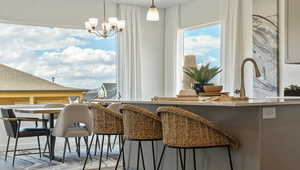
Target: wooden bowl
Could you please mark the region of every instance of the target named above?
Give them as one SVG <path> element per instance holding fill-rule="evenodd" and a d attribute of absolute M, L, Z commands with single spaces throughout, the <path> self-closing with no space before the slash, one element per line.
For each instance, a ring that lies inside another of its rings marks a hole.
<path fill-rule="evenodd" d="M 222 91 L 223 90 L 223 86 L 215 86 L 211 85 L 207 85 L 203 87 L 205 93 L 218 93 Z"/>

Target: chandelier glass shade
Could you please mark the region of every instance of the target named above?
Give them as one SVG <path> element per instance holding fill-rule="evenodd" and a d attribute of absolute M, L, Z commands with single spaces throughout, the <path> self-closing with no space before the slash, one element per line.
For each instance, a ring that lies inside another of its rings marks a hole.
<path fill-rule="evenodd" d="M 108 17 L 110 18 L 106 19 L 106 5 L 105 0 L 103 0 L 104 4 L 104 13 L 103 18 L 104 22 L 100 24 L 100 28 L 97 27 L 99 27 L 99 23 L 97 18 L 89 18 L 89 20 L 85 22 L 85 26 L 86 30 L 90 33 L 92 33 L 100 37 L 106 38 L 114 36 L 116 33 L 121 32 L 124 30 L 126 23 L 125 25 L 125 20 L 118 20 L 118 18 L 116 17 Z"/>

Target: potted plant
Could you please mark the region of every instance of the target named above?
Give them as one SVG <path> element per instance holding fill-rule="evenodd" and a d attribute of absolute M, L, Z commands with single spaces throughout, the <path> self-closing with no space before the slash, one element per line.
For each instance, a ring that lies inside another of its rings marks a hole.
<path fill-rule="evenodd" d="M 290 86 L 284 89 L 284 96 L 300 96 L 300 86 L 294 85 L 290 85 Z"/>
<path fill-rule="evenodd" d="M 204 91 L 203 87 L 206 85 L 213 85 L 208 83 L 210 81 L 223 70 L 220 69 L 220 67 L 210 67 L 210 64 L 206 64 L 208 65 L 201 66 L 200 68 L 194 67 L 184 68 L 184 73 L 188 75 L 191 79 L 195 81 L 197 83 L 194 83 L 193 87 L 197 94 L 204 92 Z"/>

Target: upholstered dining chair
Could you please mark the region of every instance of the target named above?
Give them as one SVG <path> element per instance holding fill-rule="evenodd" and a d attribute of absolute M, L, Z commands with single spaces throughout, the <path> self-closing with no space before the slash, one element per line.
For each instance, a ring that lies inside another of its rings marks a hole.
<path fill-rule="evenodd" d="M 91 116 L 88 107 L 88 105 L 84 104 L 72 104 L 67 106 L 66 106 L 60 114 L 57 120 L 54 128 L 51 134 L 52 135 L 56 137 L 64 137 L 65 139 L 64 149 L 63 154 L 63 163 L 65 159 L 65 157 L 66 147 L 69 141 L 69 138 L 78 138 L 83 137 L 86 145 L 86 151 L 88 147 L 88 136 L 90 136 L 92 132 L 92 127 Z M 78 144 L 77 142 L 77 146 L 78 148 Z"/>
<path fill-rule="evenodd" d="M 66 105 L 62 103 L 51 103 L 44 105 L 44 108 L 64 108 Z M 44 148 L 44 154 L 46 151 L 46 149 L 50 147 L 49 145 L 49 141 L 47 137 L 47 139 L 46 144 Z M 42 118 L 44 119 L 48 119 L 48 120 L 50 119 L 50 115 L 48 114 L 44 115 L 43 113 Z M 44 128 L 48 128 L 47 122 L 43 122 L 43 126 Z M 69 152 L 71 152 L 70 146 L 69 142 L 67 143 L 68 145 Z M 56 120 L 58 116 L 57 114 L 53 116 L 55 116 L 55 118 Z"/>
<path fill-rule="evenodd" d="M 16 116 L 13 110 L 11 109 L 2 108 L 1 110 L 2 116 L 2 118 L 1 118 L 4 122 L 5 129 L 8 137 L 7 145 L 5 155 L 5 162 L 7 159 L 8 152 L 13 152 L 13 159 L 12 164 L 14 167 L 15 161 L 15 157 L 20 155 L 39 154 L 40 156 L 41 157 L 40 136 L 46 136 L 48 139 L 50 133 L 49 129 L 42 127 L 38 127 L 38 122 L 43 121 L 41 122 L 45 122 L 48 120 L 44 119 L 33 118 L 23 117 L 16 117 Z M 37 153 L 33 153 L 25 154 L 27 153 L 17 154 L 17 151 L 21 151 L 23 150 L 18 150 L 18 142 L 20 138 L 24 138 L 26 137 L 37 137 L 38 147 L 38 148 L 23 149 L 26 150 L 39 150 L 39 152 Z M 35 122 L 35 127 L 21 127 L 22 122 Z M 15 143 L 14 150 L 9 150 L 9 147 L 11 138 L 15 138 Z"/>

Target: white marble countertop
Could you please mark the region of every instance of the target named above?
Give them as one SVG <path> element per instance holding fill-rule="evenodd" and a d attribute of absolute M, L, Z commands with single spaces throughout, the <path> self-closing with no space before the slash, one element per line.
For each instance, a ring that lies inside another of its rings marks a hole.
<path fill-rule="evenodd" d="M 153 101 L 145 99 L 137 100 L 96 100 L 96 102 L 118 102 L 126 104 L 136 104 L 165 105 L 185 105 L 206 106 L 210 106 L 231 107 L 239 107 L 260 106 L 269 106 L 290 105 L 300 105 L 300 98 L 293 98 L 287 97 L 289 98 L 274 98 L 254 99 L 250 99 L 247 101 L 231 101 L 227 102 L 213 101 L 166 101 Z"/>

